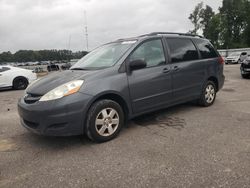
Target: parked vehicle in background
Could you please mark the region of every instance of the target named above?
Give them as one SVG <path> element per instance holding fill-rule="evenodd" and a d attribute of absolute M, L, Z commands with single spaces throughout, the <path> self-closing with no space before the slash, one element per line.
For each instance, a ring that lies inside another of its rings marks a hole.
<path fill-rule="evenodd" d="M 98 142 L 102 142 L 110 140 L 117 136 L 127 120 L 146 113 L 194 100 L 204 107 L 212 106 L 216 98 L 216 94 L 223 86 L 225 78 L 223 74 L 224 61 L 208 40 L 199 36 L 189 34 L 175 33 L 152 33 L 145 35 L 128 39 L 121 39 L 102 46 L 94 50 L 85 56 L 72 67 L 68 70 L 59 73 L 51 74 L 42 78 L 30 86 L 26 91 L 25 96 L 20 99 L 18 103 L 18 109 L 22 125 L 32 132 L 45 135 L 54 136 L 65 136 L 85 134 L 91 139 Z"/>
<path fill-rule="evenodd" d="M 235 52 L 231 54 L 227 57 L 226 56 L 225 63 L 228 64 L 237 64 L 241 63 L 246 59 L 248 54 L 246 53 L 248 52 Z"/>
<path fill-rule="evenodd" d="M 63 64 L 62 63 L 61 68 L 63 70 L 67 70 L 71 68 L 69 67 L 73 66 L 68 62 Z"/>
<path fill-rule="evenodd" d="M 51 63 L 48 61 L 41 61 L 41 65 L 49 65 Z"/>
<path fill-rule="evenodd" d="M 0 88 L 7 88 L 11 87 L 14 89 L 19 89 L 17 90 L 26 89 L 29 84 L 30 83 L 35 80 L 37 79 L 37 77 L 35 73 L 31 70 L 28 70 L 16 67 L 8 66 L 0 66 Z"/>
<path fill-rule="evenodd" d="M 47 71 L 49 72 L 56 71 L 60 70 L 60 69 L 59 65 L 53 64 L 47 66 Z"/>
<path fill-rule="evenodd" d="M 242 63 L 240 68 L 241 72 L 242 78 L 249 78 L 250 76 L 250 55 L 248 55 L 248 56 Z"/>

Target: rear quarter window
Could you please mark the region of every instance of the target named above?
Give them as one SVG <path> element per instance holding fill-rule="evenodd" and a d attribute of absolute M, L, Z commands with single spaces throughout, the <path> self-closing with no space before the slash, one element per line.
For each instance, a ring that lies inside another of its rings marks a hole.
<path fill-rule="evenodd" d="M 218 57 L 218 54 L 214 48 L 211 43 L 205 40 L 198 39 L 194 39 L 194 41 L 198 48 L 202 58 L 203 59 L 215 58 Z"/>
<path fill-rule="evenodd" d="M 195 46 L 191 40 L 189 39 L 171 38 L 167 38 L 167 43 L 170 51 L 171 61 L 173 63 L 175 63 L 187 61 L 198 60 L 199 58 L 198 52 Z"/>

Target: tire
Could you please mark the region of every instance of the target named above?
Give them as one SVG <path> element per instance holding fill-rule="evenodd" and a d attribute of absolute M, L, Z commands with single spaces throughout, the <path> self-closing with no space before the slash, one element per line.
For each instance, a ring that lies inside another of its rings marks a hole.
<path fill-rule="evenodd" d="M 27 79 L 23 77 L 18 77 L 20 78 L 15 78 L 13 82 L 13 89 L 19 90 L 23 90 L 26 89 L 29 83 Z"/>
<path fill-rule="evenodd" d="M 119 133 L 121 129 L 124 125 L 124 113 L 120 105 L 114 101 L 110 100 L 101 100 L 96 102 L 91 106 L 87 116 L 86 129 L 87 136 L 93 141 L 98 142 L 105 142 L 110 140 L 116 137 Z"/>
<path fill-rule="evenodd" d="M 216 88 L 215 83 L 211 81 L 207 81 L 204 87 L 203 88 L 201 96 L 200 95 L 199 103 L 201 106 L 208 107 L 212 105 L 213 105 L 214 102 L 216 98 Z"/>
<path fill-rule="evenodd" d="M 248 75 L 241 74 L 241 75 L 243 79 L 247 79 L 248 77 Z"/>

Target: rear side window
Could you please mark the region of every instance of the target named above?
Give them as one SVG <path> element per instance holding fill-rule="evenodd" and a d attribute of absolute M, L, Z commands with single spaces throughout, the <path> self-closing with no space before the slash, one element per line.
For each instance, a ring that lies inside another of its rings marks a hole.
<path fill-rule="evenodd" d="M 219 57 L 218 56 L 218 55 L 216 51 L 212 45 L 207 41 L 198 39 L 194 39 L 195 42 L 200 52 L 202 59 L 206 59 Z"/>
<path fill-rule="evenodd" d="M 199 59 L 199 56 L 197 51 L 193 43 L 190 39 L 177 39 L 173 38 L 172 40 L 170 37 L 167 41 L 170 51 L 171 57 L 171 61 L 174 63 L 188 61 L 195 60 Z"/>
<path fill-rule="evenodd" d="M 4 72 L 10 70 L 10 68 L 8 67 L 1 67 L 0 70 L 0 72 Z"/>
<path fill-rule="evenodd" d="M 161 40 L 162 39 L 155 39 L 157 40 L 152 40 L 144 42 L 144 43 L 140 46 L 131 54 L 129 59 L 130 61 L 137 60 L 142 60 L 146 62 L 147 66 L 147 67 L 151 67 L 163 65 L 166 63 L 165 58 L 163 47 Z"/>

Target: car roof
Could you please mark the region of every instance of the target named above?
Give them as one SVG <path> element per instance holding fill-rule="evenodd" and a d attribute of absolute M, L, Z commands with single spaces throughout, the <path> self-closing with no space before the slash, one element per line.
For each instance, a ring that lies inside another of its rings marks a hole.
<path fill-rule="evenodd" d="M 179 38 L 197 38 L 205 40 L 208 40 L 203 37 L 202 36 L 188 33 L 182 33 L 166 32 L 155 32 L 151 33 L 142 35 L 136 37 L 126 38 L 119 39 L 113 42 L 115 42 L 132 41 L 137 40 L 135 41 L 148 38 L 153 38 L 161 36 L 171 37 L 176 38 L 176 37 Z"/>

